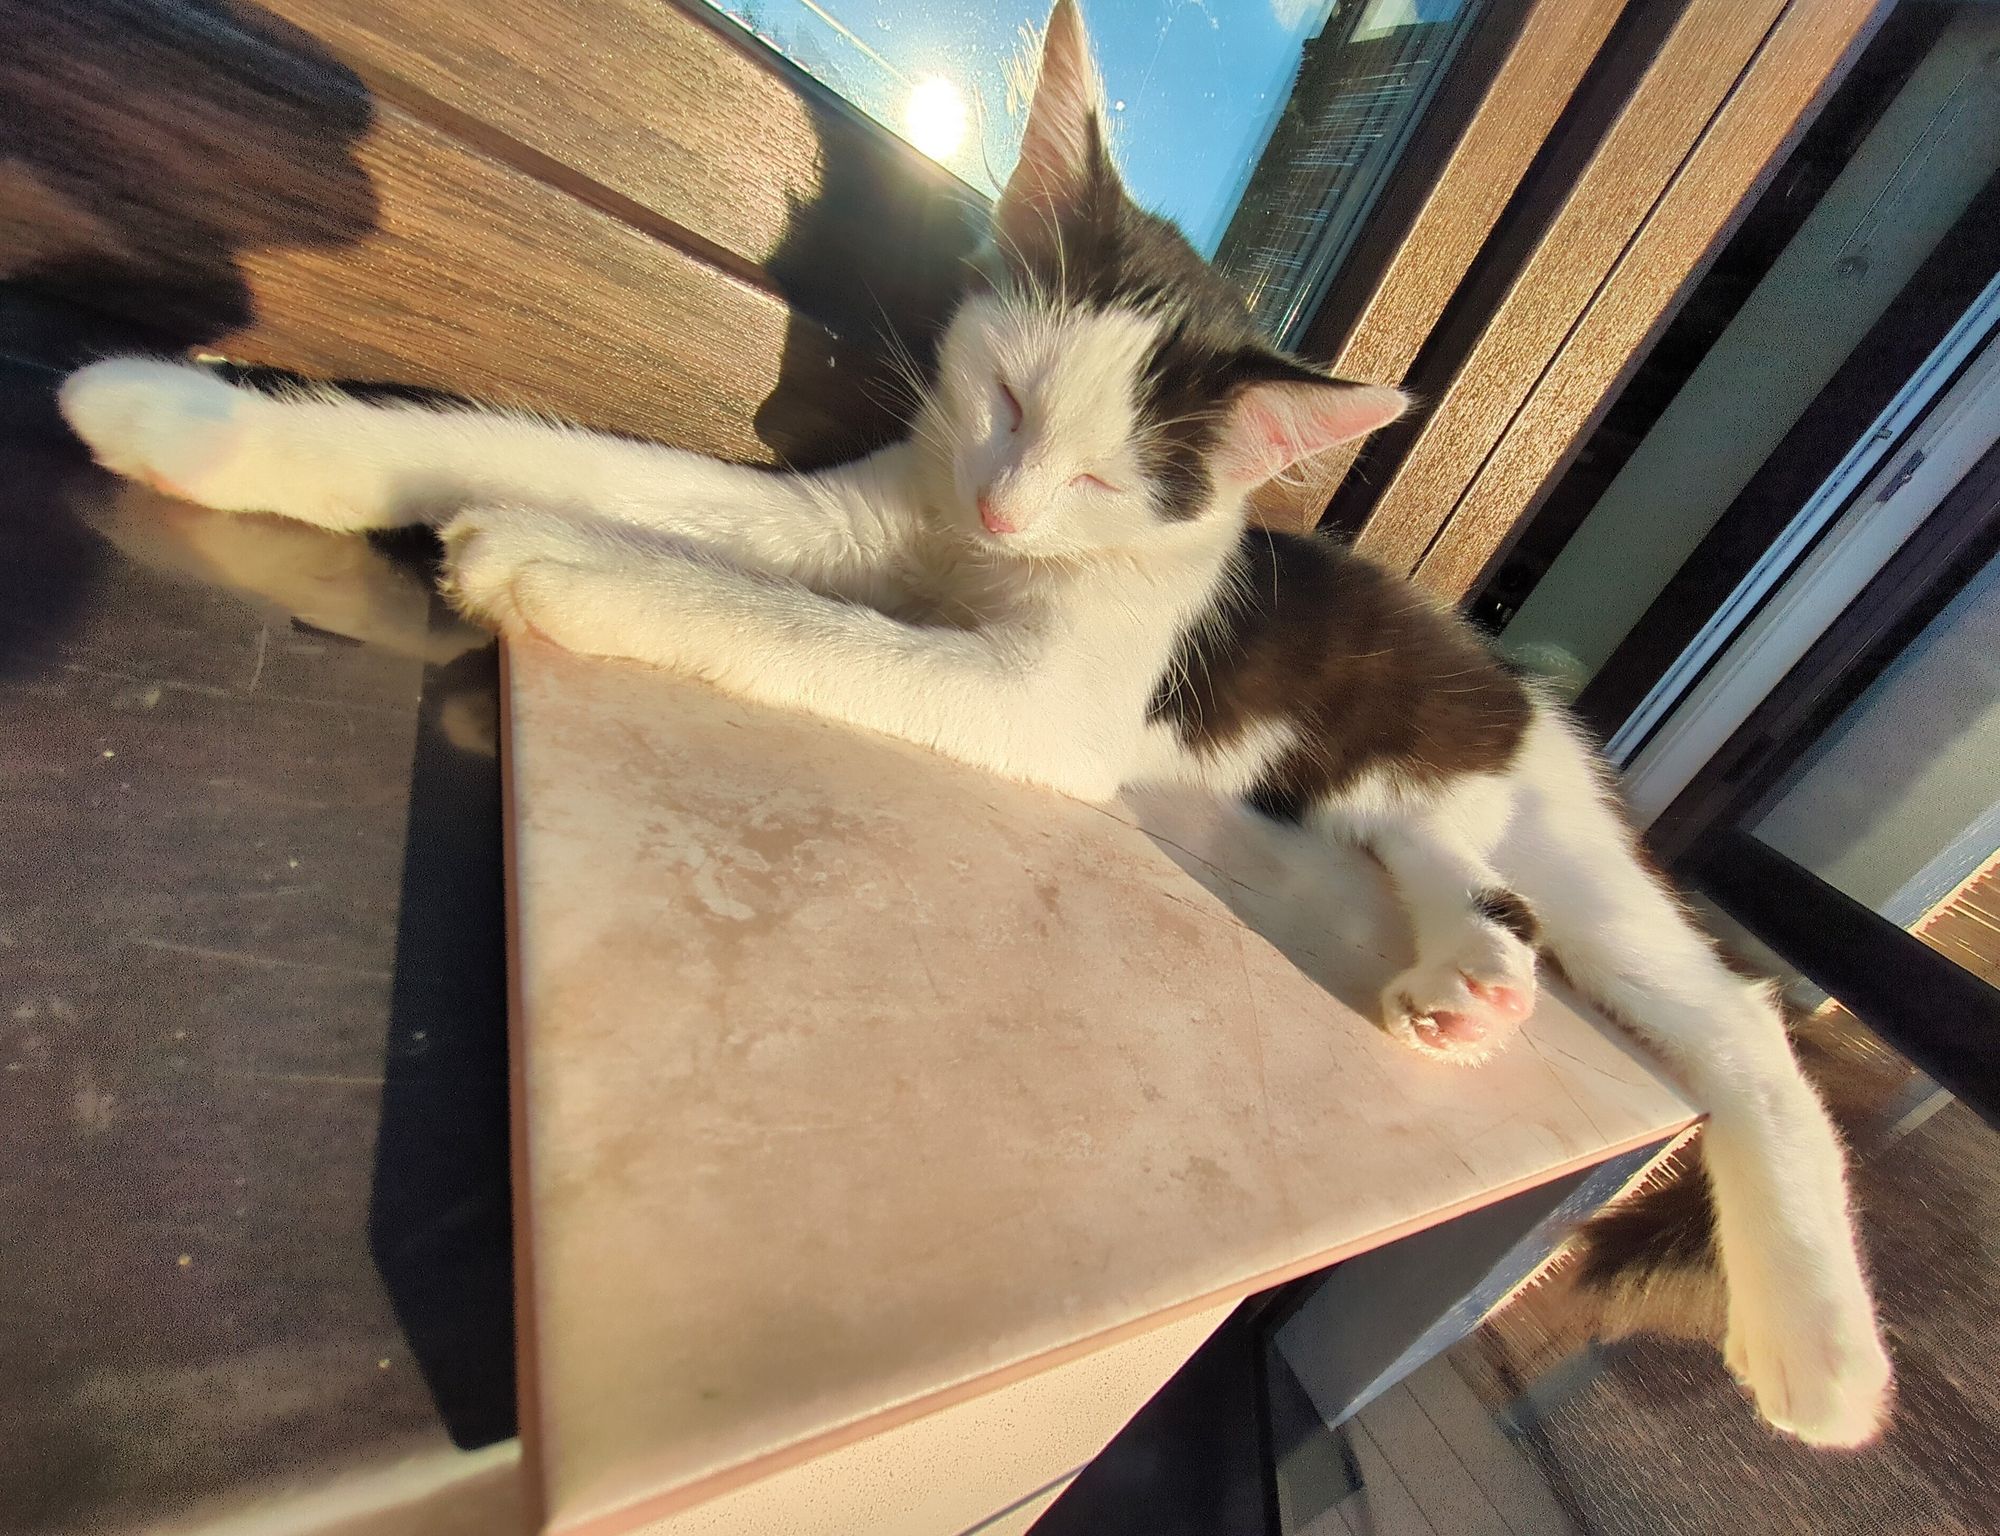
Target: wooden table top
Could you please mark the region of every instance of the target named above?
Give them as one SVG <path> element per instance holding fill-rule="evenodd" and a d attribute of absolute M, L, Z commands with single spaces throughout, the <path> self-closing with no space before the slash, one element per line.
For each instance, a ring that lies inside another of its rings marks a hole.
<path fill-rule="evenodd" d="M 743 704 L 653 671 L 581 660 L 535 644 L 512 647 L 508 690 L 518 1169 L 525 1350 L 524 1428 L 551 1530 L 621 1530 L 841 1444 L 1293 1276 L 1687 1125 L 1694 1114 L 1620 1039 L 1552 996 L 1509 1052 L 1476 1070 L 1435 1065 L 1395 1045 L 1363 1013 L 1408 943 L 1372 863 L 1212 802 L 1168 793 L 1101 808 L 991 778 L 910 746 Z"/>

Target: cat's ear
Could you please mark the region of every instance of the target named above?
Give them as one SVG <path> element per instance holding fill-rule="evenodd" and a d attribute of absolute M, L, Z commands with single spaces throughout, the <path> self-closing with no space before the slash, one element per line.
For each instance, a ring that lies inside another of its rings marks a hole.
<path fill-rule="evenodd" d="M 1286 378 L 1257 380 L 1240 388 L 1230 402 L 1215 452 L 1215 465 L 1222 477 L 1239 485 L 1257 485 L 1339 443 L 1371 433 L 1395 420 L 1409 407 L 1408 397 L 1393 387 L 1349 383 L 1314 375 L 1301 368 Z"/>
<path fill-rule="evenodd" d="M 1057 0 L 1048 21 L 1018 161 L 994 209 L 998 227 L 1017 239 L 1030 238 L 1057 225 L 1086 202 L 1105 166 L 1100 115 L 1101 87 L 1075 0 Z"/>

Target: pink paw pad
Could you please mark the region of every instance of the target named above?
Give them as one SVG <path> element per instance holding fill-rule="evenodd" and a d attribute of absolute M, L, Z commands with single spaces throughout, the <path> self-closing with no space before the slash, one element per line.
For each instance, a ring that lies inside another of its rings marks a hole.
<path fill-rule="evenodd" d="M 1488 1008 L 1497 1022 L 1504 1024 L 1517 1023 L 1526 1018 L 1532 1010 L 1532 997 L 1521 989 L 1502 983 L 1486 983 L 1465 975 L 1465 983 L 1471 994 Z"/>

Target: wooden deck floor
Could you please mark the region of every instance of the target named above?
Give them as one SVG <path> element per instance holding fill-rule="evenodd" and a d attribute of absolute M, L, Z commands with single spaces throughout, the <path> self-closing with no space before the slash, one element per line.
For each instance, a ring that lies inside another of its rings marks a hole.
<path fill-rule="evenodd" d="M 1928 944 L 1988 983 L 2000 983 L 2000 854 L 1991 861 L 1920 922 L 1913 931 Z"/>
<path fill-rule="evenodd" d="M 1575 1529 L 1533 1461 L 1502 1431 L 1492 1412 L 1472 1391 L 1449 1356 L 1439 1357 L 1363 1410 L 1350 1431 L 1348 1445 L 1365 1479 L 1363 1486 L 1317 1520 L 1289 1536 L 1574 1536 Z"/>

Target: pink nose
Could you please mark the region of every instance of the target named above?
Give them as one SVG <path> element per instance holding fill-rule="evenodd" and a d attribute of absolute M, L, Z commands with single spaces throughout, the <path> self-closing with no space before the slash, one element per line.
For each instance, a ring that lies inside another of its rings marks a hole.
<path fill-rule="evenodd" d="M 990 494 L 983 493 L 977 497 L 977 507 L 982 524 L 987 531 L 994 534 L 1010 534 L 1018 531 L 1018 525 L 996 508 Z"/>

